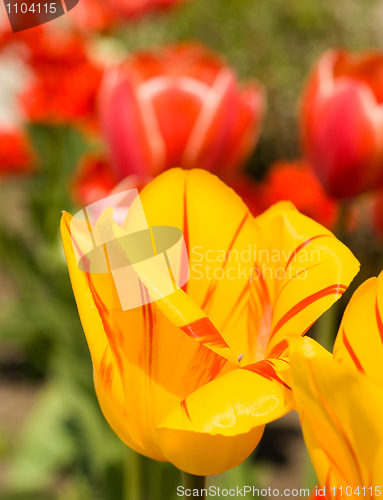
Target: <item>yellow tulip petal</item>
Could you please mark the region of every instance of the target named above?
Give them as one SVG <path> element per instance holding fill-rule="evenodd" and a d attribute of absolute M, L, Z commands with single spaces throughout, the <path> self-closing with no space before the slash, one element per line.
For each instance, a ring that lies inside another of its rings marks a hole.
<path fill-rule="evenodd" d="M 76 262 L 71 238 L 70 225 L 71 216 L 67 213 L 62 217 L 61 232 L 71 280 L 80 316 L 91 354 L 95 373 L 95 384 L 101 408 L 111 426 L 124 441 L 135 450 L 157 460 L 166 460 L 161 451 L 154 441 L 154 431 L 157 424 L 168 413 L 169 409 L 177 404 L 193 391 L 234 367 L 225 359 L 191 339 L 169 321 L 153 302 L 130 310 L 122 311 L 117 293 L 111 275 L 107 273 L 85 273 L 79 269 Z"/>
<path fill-rule="evenodd" d="M 284 375 L 288 370 L 287 360 L 278 359 L 271 362 L 265 361 L 259 363 L 258 370 L 253 366 L 249 369 L 237 369 L 207 384 L 191 394 L 171 411 L 157 427 L 156 440 L 165 456 L 180 469 L 193 474 L 202 475 L 216 474 L 238 465 L 253 451 L 261 436 L 265 424 L 280 417 L 292 409 L 293 402 L 291 392 L 284 380 Z"/>
<path fill-rule="evenodd" d="M 182 289 L 206 315 L 233 351 L 236 358 L 243 354 L 247 348 L 247 332 L 250 272 L 252 268 L 251 253 L 256 242 L 255 235 L 254 220 L 248 209 L 239 196 L 215 176 L 203 170 L 184 171 L 179 169 L 172 169 L 158 177 L 139 194 L 150 226 L 170 225 L 180 228 L 183 232 L 188 251 L 190 267 L 190 279 Z"/>
<path fill-rule="evenodd" d="M 383 360 L 383 274 L 380 274 L 379 278 L 372 278 L 363 283 L 356 291 L 352 297 L 348 305 L 344 314 L 334 347 L 334 358 L 351 367 L 355 368 L 378 381 L 383 382 L 382 364 Z"/>
<path fill-rule="evenodd" d="M 353 488 L 372 485 L 372 472 L 376 467 L 377 461 L 381 464 L 381 452 L 383 440 L 383 430 L 381 424 L 383 417 L 383 387 L 356 371 L 334 360 L 326 354 L 309 354 L 303 347 L 302 340 L 295 340 L 290 354 L 292 387 L 297 408 L 304 423 L 303 430 L 309 451 L 321 477 L 322 485 L 329 480 L 339 486 L 349 486 Z M 323 478 L 327 468 L 323 461 L 323 456 L 318 458 L 318 446 L 322 450 L 329 462 L 332 478 Z"/>
<path fill-rule="evenodd" d="M 191 338 L 228 360 L 235 365 L 240 366 L 237 358 L 220 333 L 202 310 L 185 291 L 177 287 L 174 277 L 172 283 L 169 271 L 170 264 L 165 262 L 163 267 L 156 262 L 152 264 L 147 260 L 137 262 L 134 256 L 146 253 L 146 248 L 142 248 L 138 245 L 128 244 L 126 239 L 129 235 L 113 220 L 113 211 L 111 208 L 104 211 L 98 220 L 93 233 L 100 234 L 99 241 L 113 241 L 113 247 L 108 249 L 108 256 L 118 257 L 119 265 L 121 265 L 121 251 L 126 258 L 126 262 L 130 263 L 144 291 L 148 293 L 152 301 L 155 301 L 158 308 L 175 326 L 179 328 Z M 122 284 L 123 292 L 129 295 L 131 284 L 124 275 L 125 280 Z M 150 248 L 153 252 L 153 256 L 158 254 L 155 250 L 155 243 L 149 242 Z M 182 260 L 182 246 L 180 252 L 176 260 Z M 121 300 L 121 289 L 119 295 Z M 141 209 L 141 205 L 137 205 Z"/>
<path fill-rule="evenodd" d="M 174 169 L 154 180 L 140 195 L 149 225 L 173 225 L 183 230 L 188 248 L 191 276 L 184 290 L 205 313 L 233 351 L 236 357 L 243 356 L 242 364 L 246 365 L 268 357 L 279 357 L 287 348 L 287 335 L 298 333 L 304 334 L 314 321 L 340 297 L 358 271 L 359 265 L 349 250 L 328 230 L 299 213 L 290 203 L 279 203 L 254 221 L 240 198 L 213 175 L 201 170 L 185 171 Z"/>
<path fill-rule="evenodd" d="M 278 357 L 286 350 L 288 337 L 295 333 L 303 335 L 316 319 L 338 299 L 347 288 L 359 269 L 359 264 L 348 248 L 344 245 L 327 229 L 298 212 L 290 203 L 282 202 L 277 204 L 255 220 L 257 228 L 257 243 L 258 251 L 256 264 L 260 271 L 258 279 L 253 282 L 253 306 L 256 316 L 250 338 L 258 338 L 252 350 L 255 354 L 255 361 L 264 357 Z"/>

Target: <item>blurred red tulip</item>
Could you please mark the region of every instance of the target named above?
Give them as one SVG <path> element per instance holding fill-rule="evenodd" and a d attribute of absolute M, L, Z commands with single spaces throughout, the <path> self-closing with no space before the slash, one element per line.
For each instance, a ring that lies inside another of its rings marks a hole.
<path fill-rule="evenodd" d="M 262 189 L 261 184 L 257 183 L 253 178 L 247 175 L 237 175 L 229 185 L 242 199 L 254 217 L 259 215 L 264 212 L 267 207 L 265 207 L 264 201 L 262 198 Z"/>
<path fill-rule="evenodd" d="M 100 155 L 88 154 L 82 158 L 71 180 L 69 190 L 73 202 L 81 206 L 87 206 L 107 196 L 118 182 L 107 160 Z"/>
<path fill-rule="evenodd" d="M 153 179 L 147 176 L 130 175 L 119 182 L 108 160 L 99 154 L 87 154 L 82 157 L 78 166 L 70 182 L 69 191 L 73 202 L 80 206 L 86 206 L 95 202 L 112 194 L 136 188 L 140 191 Z"/>
<path fill-rule="evenodd" d="M 326 194 L 307 162 L 300 160 L 294 161 L 282 161 L 272 164 L 264 180 L 260 184 L 248 177 L 238 176 L 230 185 L 244 201 L 254 216 L 259 215 L 277 202 L 286 200 L 291 201 L 300 212 L 329 228 L 334 228 L 338 215 L 338 203 Z"/>
<path fill-rule="evenodd" d="M 15 175 L 33 172 L 33 162 L 34 156 L 30 145 L 26 136 L 20 131 L 0 131 L 0 177 L 11 175 Z"/>
<path fill-rule="evenodd" d="M 23 56 L 31 70 L 32 74 L 31 82 L 22 94 L 20 100 L 26 117 L 35 122 L 64 123 L 70 123 L 78 125 L 95 125 L 95 106 L 96 96 L 101 82 L 102 72 L 88 57 L 86 47 L 86 40 L 78 34 L 69 33 L 61 29 L 53 32 L 38 27 L 18 33 L 5 34 L 0 37 L 0 47 L 6 45 L 17 45 L 18 51 L 23 52 Z"/>
<path fill-rule="evenodd" d="M 303 95 L 301 118 L 302 135 L 305 152 L 327 192 L 336 198 L 349 198 L 376 187 L 383 182 L 383 52 L 367 52 L 360 54 L 351 54 L 344 51 L 328 51 L 319 60 L 310 78 Z"/>
<path fill-rule="evenodd" d="M 80 31 L 104 31 L 129 19 L 135 19 L 146 13 L 157 10 L 165 10 L 185 1 L 183 0 L 110 0 L 106 2 L 102 0 L 81 0 L 76 7 L 68 13 L 68 16 Z"/>
<path fill-rule="evenodd" d="M 262 86 L 255 81 L 240 92 L 233 71 L 216 56 L 199 45 L 184 45 L 155 52 L 139 53 L 133 56 L 118 68 L 112 70 L 106 75 L 100 98 L 101 125 L 109 145 L 116 174 L 121 178 L 133 173 L 155 176 L 164 170 L 174 167 L 190 168 L 197 167 L 212 171 L 221 177 L 227 178 L 250 153 L 257 140 L 265 104 L 265 94 Z"/>
<path fill-rule="evenodd" d="M 334 199 L 327 195 L 307 162 L 302 160 L 294 161 L 282 161 L 274 163 L 271 167 L 264 182 L 261 184 L 262 198 L 264 206 L 264 210 L 279 201 L 288 200 L 292 202 L 300 212 L 318 222 L 328 228 L 334 228 L 337 221 L 338 213 L 338 204 Z"/>

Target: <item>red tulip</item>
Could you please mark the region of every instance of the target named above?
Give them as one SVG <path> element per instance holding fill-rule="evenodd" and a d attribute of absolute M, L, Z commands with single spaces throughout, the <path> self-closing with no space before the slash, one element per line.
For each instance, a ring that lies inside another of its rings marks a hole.
<path fill-rule="evenodd" d="M 249 177 L 243 176 L 238 176 L 229 184 L 243 200 L 255 217 L 280 201 L 291 201 L 300 212 L 330 229 L 334 227 L 337 221 L 338 213 L 338 203 L 327 195 L 306 161 L 301 160 L 293 161 L 279 161 L 271 165 L 269 170 L 263 181 L 259 183 Z"/>
<path fill-rule="evenodd" d="M 100 155 L 94 154 L 85 154 L 81 159 L 70 181 L 69 191 L 73 202 L 81 206 L 86 206 L 115 193 L 136 188 L 140 191 L 153 179 L 148 176 L 131 175 L 119 182 L 107 159 Z"/>
<path fill-rule="evenodd" d="M 264 88 L 255 81 L 240 91 L 233 71 L 217 57 L 202 47 L 195 45 L 184 45 L 155 52 L 140 53 L 133 56 L 120 66 L 107 74 L 101 92 L 100 101 L 101 123 L 106 138 L 109 144 L 116 173 L 122 178 L 130 174 L 146 174 L 154 176 L 169 168 L 180 167 L 188 169 L 194 167 L 204 168 L 225 177 L 245 159 L 256 143 L 265 104 Z"/>
<path fill-rule="evenodd" d="M 261 196 L 264 206 L 264 210 L 278 202 L 284 200 L 290 200 L 300 212 L 318 222 L 328 228 L 334 228 L 338 217 L 338 203 L 326 194 L 317 178 L 312 171 L 308 163 L 302 160 L 297 160 L 293 161 L 280 161 L 273 164 L 270 168 L 265 180 L 261 185 Z"/>
<path fill-rule="evenodd" d="M 87 52 L 86 39 L 78 34 L 67 32 L 63 30 L 49 31 L 42 27 L 38 27 L 18 33 L 11 33 L 0 35 L 0 47 L 12 46 L 16 47 L 19 53 L 24 55 L 23 60 L 29 69 L 32 77 L 21 94 L 20 101 L 25 115 L 31 122 L 66 123 L 85 126 L 94 126 L 96 122 L 95 117 L 95 106 L 96 96 L 101 82 L 102 72 L 89 58 Z"/>
<path fill-rule="evenodd" d="M 106 2 L 102 0 L 81 0 L 75 8 L 69 12 L 68 16 L 80 31 L 103 31 L 130 19 L 135 19 L 149 12 L 159 10 L 165 10 L 183 2 L 185 0 L 110 0 Z"/>
<path fill-rule="evenodd" d="M 20 130 L 0 130 L 0 177 L 11 175 L 30 173 L 34 171 L 34 155 L 30 144 L 25 134 Z"/>
<path fill-rule="evenodd" d="M 110 168 L 108 161 L 101 156 L 88 154 L 82 158 L 70 182 L 70 190 L 71 197 L 76 204 L 83 206 L 89 205 L 107 196 L 116 185 L 118 181 Z"/>
<path fill-rule="evenodd" d="M 328 51 L 320 58 L 306 87 L 303 97 L 301 119 L 301 127 L 305 152 L 324 187 L 328 193 L 338 198 L 349 198 L 376 187 L 383 182 L 383 52 L 368 52 L 360 54 L 351 54 L 344 51 Z"/>

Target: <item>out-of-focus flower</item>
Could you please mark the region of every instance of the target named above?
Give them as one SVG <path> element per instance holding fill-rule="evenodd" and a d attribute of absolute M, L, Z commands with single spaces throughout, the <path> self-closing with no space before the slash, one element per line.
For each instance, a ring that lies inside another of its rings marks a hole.
<path fill-rule="evenodd" d="M 103 156 L 99 154 L 87 154 L 81 159 L 79 164 L 71 179 L 69 189 L 73 202 L 81 206 L 85 206 L 93 203 L 112 194 L 132 189 L 137 189 L 139 193 L 146 184 L 150 182 L 153 178 L 146 176 L 131 175 L 119 182 L 108 160 Z"/>
<path fill-rule="evenodd" d="M 22 52 L 19 47 L 12 47 L 7 45 L 0 35 L 0 176 L 31 172 L 34 158 L 31 146 L 24 129 L 24 116 L 19 101 L 20 94 L 25 91 L 30 82 L 31 77 L 30 72 Z"/>
<path fill-rule="evenodd" d="M 383 52 L 368 52 L 357 54 L 331 50 L 325 53 L 319 60 L 309 80 L 303 95 L 301 118 L 301 126 L 304 149 L 307 156 L 327 192 L 336 198 L 349 198 L 377 187 L 383 180 Z"/>
<path fill-rule="evenodd" d="M 0 131 L 0 176 L 28 173 L 32 171 L 34 156 L 31 147 L 27 138 L 21 131 Z"/>
<path fill-rule="evenodd" d="M 315 175 L 306 161 L 302 160 L 294 161 L 280 161 L 272 164 L 264 180 L 259 183 L 252 178 L 239 175 L 229 184 L 244 201 L 254 216 L 258 215 L 279 201 L 291 201 L 300 212 L 329 228 L 333 228 L 337 220 L 338 212 L 338 206 L 337 201 L 328 196 Z"/>
<path fill-rule="evenodd" d="M 253 216 L 258 216 L 271 206 L 266 206 L 262 197 L 262 191 L 261 184 L 257 183 L 253 178 L 248 175 L 244 174 L 239 174 L 230 182 L 230 186 L 242 199 L 249 209 Z"/>
<path fill-rule="evenodd" d="M 291 380 L 295 401 L 300 415 L 304 437 L 320 483 L 324 487 L 327 499 L 357 498 L 361 495 L 371 498 L 380 496 L 383 478 L 383 432 L 381 424 L 383 417 L 383 377 L 382 373 L 383 351 L 383 273 L 377 278 L 372 278 L 363 283 L 354 294 L 345 312 L 335 344 L 333 356 L 317 344 L 313 347 L 313 341 L 309 344 L 299 339 L 294 340 L 291 354 Z"/>
<path fill-rule="evenodd" d="M 216 173 L 221 177 L 227 178 L 244 160 L 256 143 L 265 105 L 265 94 L 262 86 L 255 81 L 242 90 L 239 89 L 233 71 L 216 56 L 200 45 L 182 45 L 157 51 L 135 54 L 119 67 L 112 70 L 106 75 L 100 98 L 101 125 L 109 145 L 116 174 L 122 178 L 133 173 L 154 176 L 169 168 L 178 167 L 189 169 L 197 166 Z"/>
<path fill-rule="evenodd" d="M 216 474 L 240 464 L 252 451 L 261 437 L 265 424 L 289 411 L 293 405 L 286 377 L 288 371 L 287 340 L 291 332 L 305 333 L 315 320 L 341 296 L 358 270 L 358 263 L 349 250 L 326 229 L 302 215 L 290 203 L 281 203 L 254 219 L 240 198 L 213 175 L 205 171 L 173 169 L 154 179 L 139 195 L 149 227 L 171 226 L 182 230 L 189 256 L 190 278 L 186 285 L 166 297 L 133 309 L 122 311 L 111 273 L 84 273 L 77 265 L 72 239 L 77 253 L 85 241 L 80 226 L 88 231 L 88 224 L 72 225 L 70 214 L 64 214 L 61 227 L 63 242 L 74 292 L 93 362 L 96 392 L 104 415 L 120 438 L 136 451 L 157 460 L 170 461 L 180 469 L 198 475 Z M 114 234 L 125 235 L 125 221 L 118 227 L 107 208 L 91 230 L 98 234 L 110 221 Z M 141 294 L 157 289 L 158 284 L 145 280 Z"/>
<path fill-rule="evenodd" d="M 105 31 L 114 26 L 120 21 L 114 7 L 114 1 L 104 2 L 101 0 L 81 0 L 67 15 L 69 21 L 81 32 Z"/>
<path fill-rule="evenodd" d="M 64 123 L 73 123 L 77 125 L 88 125 L 95 122 L 95 107 L 96 97 L 102 77 L 102 71 L 89 59 L 86 49 L 86 41 L 78 34 L 74 34 L 60 29 L 54 32 L 47 31 L 41 28 L 34 28 L 31 36 L 30 30 L 23 32 L 4 35 L 0 40 L 0 44 L 17 46 L 19 51 L 24 50 L 24 58 L 32 71 L 32 79 L 20 97 L 22 107 L 28 119 L 35 122 Z"/>
<path fill-rule="evenodd" d="M 100 155 L 89 154 L 82 158 L 70 182 L 70 189 L 71 196 L 74 202 L 82 206 L 89 205 L 107 196 L 117 184 L 118 181 L 112 170 L 108 161 Z"/>
<path fill-rule="evenodd" d="M 185 1 L 183 0 L 109 0 L 107 4 L 101 0 L 81 0 L 77 6 L 67 14 L 68 19 L 75 24 L 78 30 L 83 31 L 103 31 L 113 27 L 129 20 L 136 19 L 146 13 L 157 10 L 167 10 Z"/>
<path fill-rule="evenodd" d="M 335 225 L 338 213 L 338 205 L 336 201 L 327 195 L 307 162 L 300 160 L 289 162 L 279 162 L 272 164 L 265 180 L 261 185 L 261 196 L 265 209 L 281 200 L 288 200 L 292 202 L 301 213 L 315 220 L 326 227 L 331 228 Z"/>

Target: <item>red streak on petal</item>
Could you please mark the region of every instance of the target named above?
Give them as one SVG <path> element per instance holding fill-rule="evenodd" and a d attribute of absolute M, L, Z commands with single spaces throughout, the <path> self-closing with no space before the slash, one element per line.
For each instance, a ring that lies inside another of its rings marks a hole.
<path fill-rule="evenodd" d="M 181 401 L 180 405 L 182 410 L 184 411 L 186 415 L 190 422 L 191 420 L 191 418 L 189 413 L 188 410 L 185 398 L 183 401 Z"/>
<path fill-rule="evenodd" d="M 227 263 L 227 260 L 234 245 L 250 213 L 248 210 L 240 223 L 230 243 L 227 251 L 225 260 L 223 261 L 222 270 L 224 270 Z M 210 285 L 203 302 L 201 308 L 204 310 L 208 303 L 212 297 L 216 289 L 219 282 L 216 280 Z"/>
<path fill-rule="evenodd" d="M 91 280 L 89 273 L 86 274 L 88 281 L 89 287 L 91 291 L 93 298 L 103 324 L 104 330 L 109 342 L 109 345 L 115 357 L 119 368 L 122 375 L 123 371 L 123 365 L 122 358 L 119 351 L 117 344 L 116 337 L 115 333 L 109 322 L 109 313 L 106 308 L 102 300 L 98 294 Z M 122 336 L 121 332 L 118 330 L 121 338 Z M 117 329 L 116 324 L 113 328 Z"/>
<path fill-rule="evenodd" d="M 119 351 L 116 338 L 118 337 L 121 339 L 123 338 L 121 331 L 114 325 L 115 331 L 116 329 L 118 334 L 117 336 L 110 325 L 109 320 L 109 313 L 105 305 L 100 297 L 97 292 L 92 282 L 90 273 L 84 273 L 88 282 L 88 285 L 90 290 L 97 309 L 99 313 L 103 326 L 104 330 L 109 342 L 109 345 L 114 355 L 118 365 L 121 375 L 123 372 L 123 365 L 122 358 Z M 72 242 L 76 245 L 75 238 L 72 237 L 69 225 L 66 219 L 66 227 L 71 237 Z"/>
<path fill-rule="evenodd" d="M 360 361 L 357 356 L 350 343 L 345 333 L 345 331 L 343 328 L 342 335 L 343 341 L 346 348 L 350 356 L 356 367 L 360 372 L 365 373 Z"/>
<path fill-rule="evenodd" d="M 299 252 L 301 250 L 306 246 L 312 242 L 314 240 L 320 238 L 332 236 L 331 234 L 327 235 L 325 234 L 321 234 L 323 235 L 318 235 L 311 238 L 309 238 L 303 242 L 293 251 L 288 260 L 285 269 L 286 270 L 292 261 L 296 256 Z"/>
<path fill-rule="evenodd" d="M 275 345 L 271 351 L 268 355 L 269 358 L 277 358 L 286 351 L 287 347 L 288 349 L 288 344 L 287 340 L 282 340 L 282 341 Z M 310 328 L 312 326 L 311 324 Z"/>
<path fill-rule="evenodd" d="M 152 303 L 148 303 L 145 307 L 147 308 L 148 318 L 148 329 L 149 351 L 149 373 L 148 371 L 149 377 L 151 374 L 153 358 L 153 342 L 154 332 L 155 322 L 155 318 L 151 304 Z"/>
<path fill-rule="evenodd" d="M 288 389 L 291 389 L 278 375 L 273 364 L 271 360 L 263 360 L 244 367 L 244 369 L 251 371 L 260 375 L 268 380 L 274 380 L 281 384 Z"/>
<path fill-rule="evenodd" d="M 279 299 L 282 293 L 285 289 L 287 285 L 289 285 L 292 281 L 292 280 L 297 278 L 298 276 L 304 272 L 310 271 L 310 270 L 323 264 L 323 262 L 319 262 L 321 263 L 314 264 L 313 266 L 308 266 L 310 267 L 303 268 L 288 280 L 282 287 L 278 293 L 277 297 L 275 300 L 276 303 L 278 299 Z"/>
<path fill-rule="evenodd" d="M 329 295 L 336 294 L 343 294 L 346 290 L 348 286 L 342 285 L 331 285 L 309 296 L 302 300 L 294 306 L 278 321 L 270 335 L 270 339 L 291 319 L 298 314 L 307 307 L 311 305 L 315 302 Z"/>
<path fill-rule="evenodd" d="M 378 304 L 377 297 L 376 299 L 375 306 L 375 310 L 376 320 L 378 328 L 380 335 L 382 343 L 383 341 L 383 324 Z"/>
<path fill-rule="evenodd" d="M 185 262 L 188 262 L 189 250 L 189 229 L 188 225 L 187 208 L 187 195 L 186 191 L 187 185 L 185 181 L 184 194 L 184 209 L 183 230 L 183 235 L 185 243 L 187 256 L 186 254 L 187 259 L 185 259 L 183 255 L 182 257 L 181 262 L 182 266 Z M 185 293 L 187 292 L 187 288 L 188 282 L 187 282 L 183 285 L 182 289 Z M 183 269 L 182 272 L 186 272 Z"/>
<path fill-rule="evenodd" d="M 199 342 L 203 344 L 211 345 L 224 348 L 229 348 L 228 344 L 224 340 L 219 332 L 207 317 L 203 317 L 189 324 L 180 327 L 180 329 L 190 337 L 195 339 Z"/>
<path fill-rule="evenodd" d="M 248 293 L 250 289 L 250 282 L 248 282 L 238 297 L 235 303 L 228 314 L 222 326 L 221 331 L 224 331 L 225 329 L 228 325 L 233 316 L 235 311 L 239 306 L 241 302 L 246 295 L 246 293 Z"/>
<path fill-rule="evenodd" d="M 100 365 L 100 377 L 104 383 L 106 391 L 110 391 L 113 379 L 113 363 L 111 362 L 107 363 L 107 356 L 108 348 L 106 348 L 103 355 Z"/>

